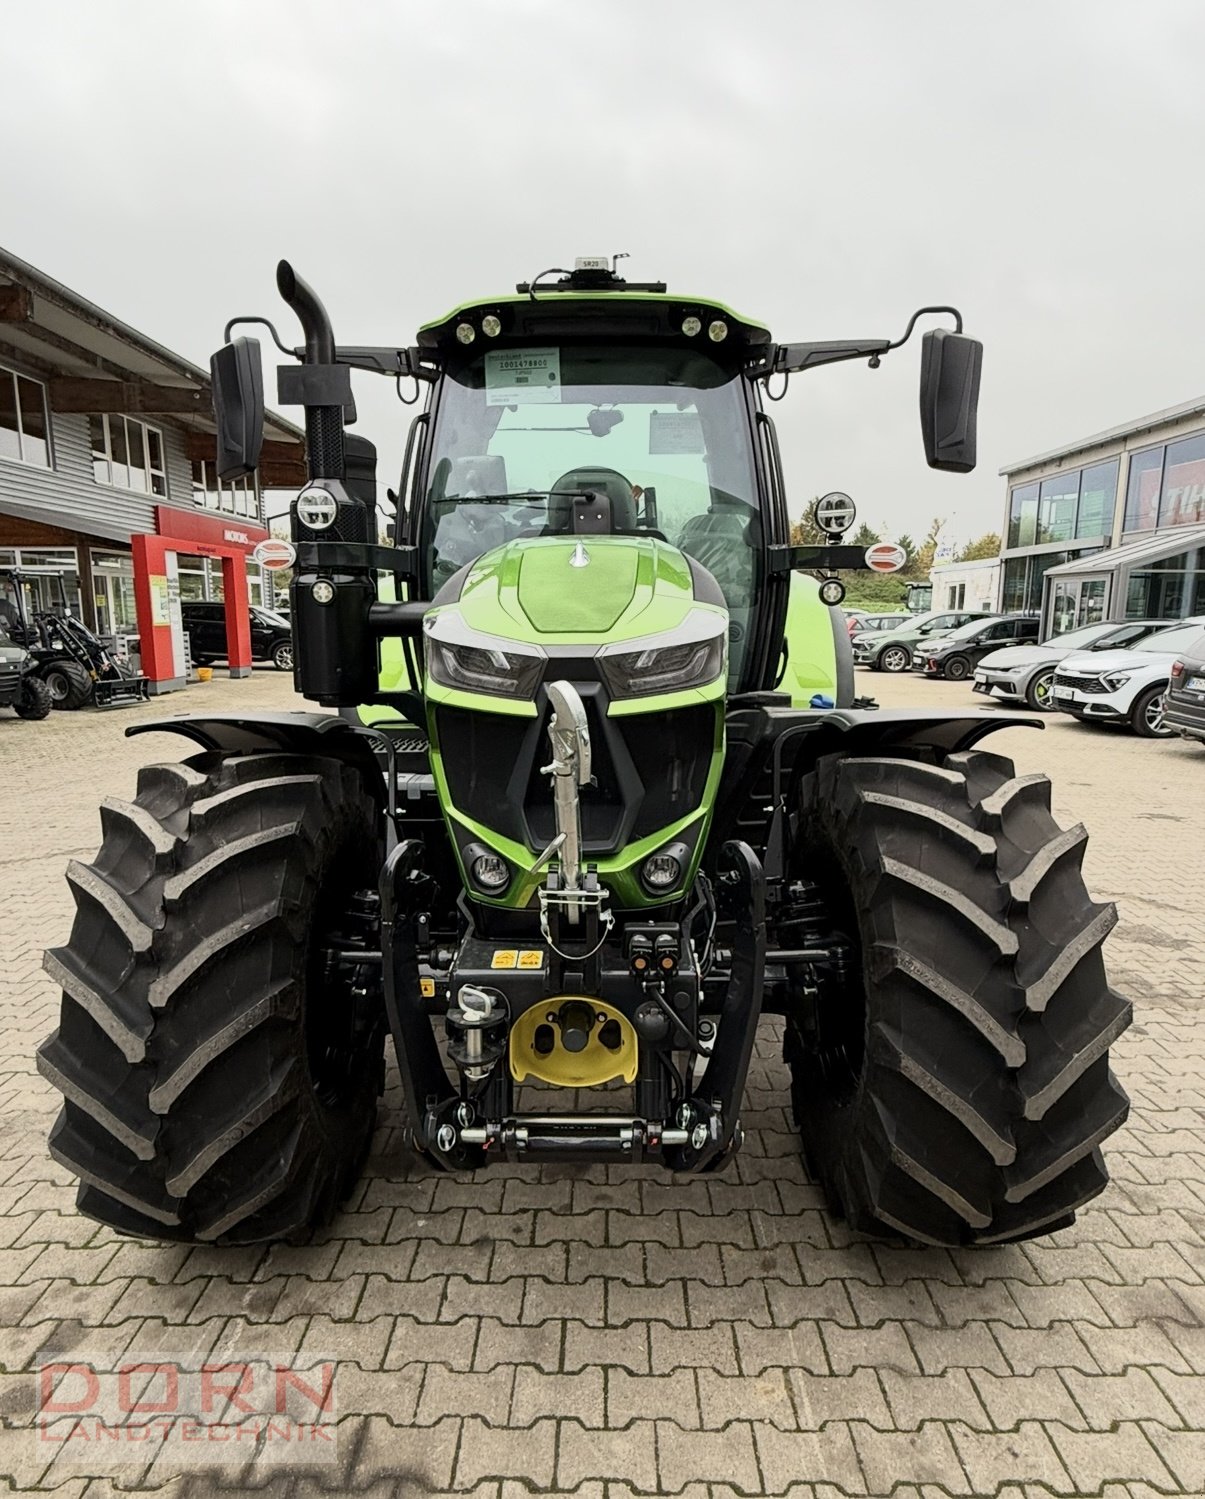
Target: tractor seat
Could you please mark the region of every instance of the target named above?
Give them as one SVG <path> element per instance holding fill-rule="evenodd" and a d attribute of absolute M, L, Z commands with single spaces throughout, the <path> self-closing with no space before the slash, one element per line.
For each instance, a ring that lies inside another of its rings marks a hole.
<path fill-rule="evenodd" d="M 573 499 L 583 491 L 594 491 L 606 494 L 610 502 L 612 531 L 617 534 L 636 531 L 637 513 L 631 482 L 616 470 L 602 467 L 583 467 L 566 473 L 557 480 L 549 494 L 547 520 L 544 535 L 567 534 L 573 530 Z"/>

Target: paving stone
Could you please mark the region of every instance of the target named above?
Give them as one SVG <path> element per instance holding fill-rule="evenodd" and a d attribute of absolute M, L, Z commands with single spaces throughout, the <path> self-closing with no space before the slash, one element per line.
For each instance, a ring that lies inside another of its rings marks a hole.
<path fill-rule="evenodd" d="M 822 1321 L 819 1325 L 832 1370 L 836 1374 L 848 1373 L 858 1367 L 893 1368 L 907 1373 L 920 1372 L 916 1356 L 902 1323 L 889 1323 L 873 1328 L 847 1329 Z"/>
<path fill-rule="evenodd" d="M 514 1382 L 508 1423 L 520 1426 L 528 1425 L 545 1416 L 551 1416 L 564 1420 L 575 1420 L 585 1427 L 601 1429 L 607 1427 L 605 1376 L 602 1368 L 588 1368 L 572 1374 L 550 1374 L 522 1365 L 514 1371 Z"/>
<path fill-rule="evenodd" d="M 759 1423 L 753 1427 L 757 1454 L 767 1496 L 785 1494 L 809 1476 L 822 1475 L 843 1495 L 863 1495 L 869 1491 L 849 1427 L 845 1422 L 832 1422 L 819 1431 L 786 1432 L 768 1423 Z M 901 1478 L 898 1471 L 893 1477 L 892 1484 Z"/>
<path fill-rule="evenodd" d="M 1064 1323 L 1033 1330 L 1015 1328 L 1000 1324 L 993 1325 L 992 1330 L 1010 1366 L 1017 1374 L 1028 1374 L 1039 1368 L 1074 1368 L 1090 1373 L 1099 1372 L 1097 1364 L 1082 1338 L 1079 1326 Z"/>
<path fill-rule="evenodd" d="M 1158 1451 L 1137 1424 L 1125 1421 L 1110 1432 L 1078 1432 L 1052 1425 L 1047 1430 L 1052 1442 L 1078 1490 L 1092 1493 L 1108 1481 L 1143 1480 L 1171 1490 L 1175 1482 L 1158 1454 L 1165 1453 L 1170 1457 L 1178 1452 L 1185 1467 L 1193 1465 L 1192 1442 L 1177 1448 L 1177 1439 L 1187 1434 L 1157 1429 Z M 1201 1449 L 1201 1462 L 1205 1462 L 1205 1449 Z"/>
<path fill-rule="evenodd" d="M 786 1371 L 773 1368 L 757 1376 L 725 1376 L 705 1368 L 699 1368 L 697 1374 L 699 1397 L 703 1428 L 722 1429 L 733 1421 L 767 1421 L 787 1431 L 799 1428 Z"/>
<path fill-rule="evenodd" d="M 630 1479 L 637 1491 L 652 1492 L 657 1489 L 657 1453 L 656 1428 L 652 1422 L 637 1420 L 621 1430 L 598 1431 L 585 1429 L 573 1422 L 564 1422 L 561 1428 L 556 1468 L 557 1487 L 563 1491 L 575 1490 L 585 1480 L 619 1478 Z"/>
<path fill-rule="evenodd" d="M 697 1367 L 734 1375 L 738 1373 L 737 1355 L 732 1324 L 721 1324 L 703 1329 L 679 1329 L 655 1322 L 650 1328 L 651 1348 L 651 1373 L 668 1373 L 678 1368 Z"/>
<path fill-rule="evenodd" d="M 606 1383 L 607 1425 L 613 1429 L 623 1428 L 633 1421 L 668 1419 L 687 1429 L 698 1429 L 701 1424 L 697 1380 L 699 1373 L 693 1369 L 679 1369 L 667 1375 L 632 1375 L 620 1367 L 605 1370 Z"/>
<path fill-rule="evenodd" d="M 752 1427 L 743 1421 L 732 1424 L 722 1431 L 685 1431 L 674 1423 L 663 1421 L 656 1424 L 657 1460 L 662 1492 L 672 1491 L 695 1478 L 710 1483 L 730 1483 L 743 1493 L 757 1493 L 760 1486 L 758 1462 Z"/>
<path fill-rule="evenodd" d="M 570 1372 L 594 1365 L 623 1367 L 634 1373 L 650 1373 L 650 1329 L 646 1323 L 634 1323 L 618 1328 L 593 1328 L 571 1321 L 564 1324 L 564 1371 Z"/>
<path fill-rule="evenodd" d="M 916 1432 L 880 1432 L 861 1421 L 850 1420 L 850 1432 L 866 1478 L 866 1484 L 871 1494 L 889 1494 L 898 1483 L 940 1486 L 947 1494 L 970 1494 L 972 1490 L 946 1428 L 937 1422 L 930 1422 Z"/>
<path fill-rule="evenodd" d="M 906 1329 L 909 1341 L 921 1370 L 927 1374 L 939 1374 L 953 1368 L 984 1369 L 1000 1374 L 1009 1374 L 1010 1365 L 988 1326 L 983 1324 L 973 1324 L 947 1329 L 933 1329 L 920 1324 L 909 1324 Z"/>
<path fill-rule="evenodd" d="M 520 1319 L 522 1323 L 535 1325 L 549 1320 L 569 1318 L 594 1326 L 606 1324 L 605 1307 L 606 1282 L 601 1278 L 576 1283 L 548 1282 L 539 1276 L 526 1279 Z M 612 1286 L 612 1291 L 625 1288 Z"/>
<path fill-rule="evenodd" d="M 1120 1374 L 1090 1376 L 1072 1370 L 1062 1371 L 1062 1379 L 1091 1429 L 1108 1430 L 1120 1421 L 1149 1420 L 1173 1427 L 1181 1425 L 1181 1418 L 1149 1371 L 1139 1368 L 1131 1368 Z"/>
<path fill-rule="evenodd" d="M 995 1494 L 1002 1485 L 1012 1481 L 1043 1485 L 1056 1493 L 1069 1491 L 1074 1486 L 1047 1433 L 1037 1421 L 1023 1422 L 1008 1432 L 985 1432 L 954 1421 L 950 1427 L 950 1434 L 975 1494 Z"/>
<path fill-rule="evenodd" d="M 427 1364 L 421 1383 L 421 1395 L 415 1390 L 417 1415 L 405 1419 L 416 1419 L 419 1424 L 435 1424 L 448 1415 L 480 1418 L 496 1428 L 506 1427 L 516 1371 L 510 1366 L 500 1366 L 489 1372 L 466 1373 L 437 1364 Z M 391 1379 L 392 1373 L 379 1376 L 383 1381 Z"/>
<path fill-rule="evenodd" d="M 791 1367 L 785 1371 L 799 1427 L 805 1430 L 821 1430 L 828 1422 L 847 1420 L 856 1417 L 878 1428 L 889 1429 L 896 1424 L 885 1399 L 881 1382 L 875 1370 L 863 1368 L 848 1375 L 825 1375 Z"/>
<path fill-rule="evenodd" d="M 831 1370 L 818 1324 L 807 1322 L 785 1328 L 759 1329 L 737 1324 L 734 1328 L 741 1371 L 747 1375 L 755 1375 L 773 1367 L 805 1369 L 826 1376 Z"/>
<path fill-rule="evenodd" d="M 902 1430 L 917 1430 L 930 1420 L 958 1420 L 978 1429 L 985 1429 L 991 1424 L 967 1372 L 960 1369 L 950 1370 L 940 1375 L 904 1374 L 892 1369 L 883 1369 L 878 1373 L 893 1420 L 891 1424 Z M 862 1417 L 866 1414 L 852 1406 L 847 1414 Z"/>
<path fill-rule="evenodd" d="M 656 1319 L 677 1327 L 685 1327 L 687 1323 L 685 1289 L 681 1281 L 668 1281 L 661 1285 L 647 1286 L 633 1286 L 620 1282 L 609 1282 L 606 1288 L 606 1323 L 611 1326 L 620 1326 L 630 1321 Z"/>
<path fill-rule="evenodd" d="M 1002 1377 L 984 1370 L 971 1369 L 969 1377 L 995 1429 L 1007 1431 L 1028 1420 L 1059 1422 L 1073 1429 L 1084 1429 L 1087 1424 L 1083 1414 L 1072 1398 L 1059 1371 L 1052 1369 L 1042 1369 L 1028 1375 L 1007 1375 Z"/>
<path fill-rule="evenodd" d="M 555 1372 L 562 1367 L 562 1352 L 567 1326 L 559 1321 L 548 1322 L 536 1327 L 511 1327 L 490 1318 L 481 1318 L 473 1354 L 472 1367 L 476 1370 L 490 1370 L 501 1364 L 528 1364 L 549 1372 Z"/>

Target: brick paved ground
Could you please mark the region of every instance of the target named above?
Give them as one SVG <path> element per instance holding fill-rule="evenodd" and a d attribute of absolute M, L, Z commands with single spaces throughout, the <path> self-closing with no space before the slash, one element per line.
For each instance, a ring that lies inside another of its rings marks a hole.
<path fill-rule="evenodd" d="M 1118 1049 L 1117 1066 L 1135 1104 L 1129 1126 L 1110 1143 L 1113 1184 L 1069 1230 L 1019 1247 L 952 1253 L 860 1241 L 827 1215 L 798 1158 L 776 1038 L 766 1026 L 749 1082 L 746 1150 L 723 1178 L 678 1181 L 632 1169 L 493 1169 L 476 1181 L 433 1174 L 405 1154 L 394 1086 L 361 1188 L 331 1230 L 304 1244 L 255 1250 L 184 1249 L 122 1240 L 74 1213 L 72 1186 L 44 1151 L 57 1100 L 34 1072 L 33 1046 L 56 1022 L 58 997 L 39 971 L 42 947 L 64 938 L 71 915 L 63 864 L 95 849 L 99 797 L 131 794 L 138 764 L 184 754 L 183 740 L 121 738 L 129 722 L 166 711 L 154 706 L 106 714 L 57 715 L 41 726 L 0 714 L 0 896 L 6 961 L 0 993 L 0 1471 L 14 1491 L 101 1496 L 118 1483 L 171 1493 L 316 1491 L 513 1496 L 530 1493 L 844 1496 L 1200 1494 L 1205 1491 L 1205 1043 L 1198 976 L 1205 961 L 1205 751 L 1181 742 L 1154 745 L 1058 721 L 1041 735 L 1014 728 L 991 742 L 1027 770 L 1050 770 L 1063 823 L 1084 819 L 1094 833 L 1086 866 L 1094 895 L 1118 900 L 1123 921 L 1111 944 L 1113 980 L 1136 1000 L 1136 1022 Z M 48 1454 L 29 1433 L 36 1351 L 88 1347 L 150 1355 L 156 1350 L 332 1349 L 339 1355 L 339 1464 L 296 1479 L 271 1469 L 177 1478 L 159 1462 L 115 1471 L 107 1451 Z M 169 710 L 286 705 L 292 694 L 281 676 L 259 673 L 248 683 L 217 682 L 168 701 Z M 965 687 L 863 676 L 885 701 L 967 706 Z"/>

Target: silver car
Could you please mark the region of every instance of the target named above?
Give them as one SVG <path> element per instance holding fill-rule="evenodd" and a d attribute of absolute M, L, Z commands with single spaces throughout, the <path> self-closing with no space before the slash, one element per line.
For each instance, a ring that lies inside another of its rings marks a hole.
<path fill-rule="evenodd" d="M 1041 711 L 1052 711 L 1055 706 L 1052 695 L 1053 679 L 1058 662 L 1073 652 L 1125 648 L 1173 622 L 1166 619 L 1093 624 L 1058 635 L 1041 644 L 1010 647 L 992 653 L 982 659 L 974 673 L 974 690 L 1006 702 Z"/>

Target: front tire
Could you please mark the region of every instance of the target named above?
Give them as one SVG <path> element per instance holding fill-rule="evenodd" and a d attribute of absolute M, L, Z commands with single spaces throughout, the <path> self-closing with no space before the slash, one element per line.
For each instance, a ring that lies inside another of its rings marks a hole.
<path fill-rule="evenodd" d="M 977 751 L 951 755 L 941 767 L 905 760 L 828 758 L 802 783 L 797 868 L 832 897 L 832 914 L 858 950 L 841 993 L 818 998 L 814 1016 L 789 1018 L 786 1048 L 805 1151 L 833 1203 L 857 1229 L 948 1245 L 1013 1241 L 1064 1226 L 1107 1182 L 1099 1144 L 1124 1121 L 1129 1104 L 1109 1070 L 1108 1047 L 1130 1022 L 1130 1005 L 1108 987 L 1100 946 L 1116 920 L 1115 909 L 1091 902 L 1079 871 L 1086 837 L 1082 826 L 1063 833 L 1049 814 L 1050 783 L 1041 775 L 1015 776 L 1010 760 Z"/>
<path fill-rule="evenodd" d="M 970 669 L 970 663 L 968 658 L 964 656 L 953 656 L 946 661 L 943 668 L 945 677 L 951 680 L 963 680 L 968 676 Z"/>
<path fill-rule="evenodd" d="M 1051 667 L 1037 672 L 1027 685 L 1025 691 L 1025 702 L 1032 710 L 1046 712 L 1057 711 L 1057 703 L 1053 696 L 1055 668 Z"/>
<path fill-rule="evenodd" d="M 283 671 L 293 671 L 293 646 L 291 641 L 281 641 L 273 649 L 271 655 L 272 663 L 276 669 Z"/>
<path fill-rule="evenodd" d="M 896 645 L 883 648 L 875 663 L 875 669 L 895 674 L 903 672 L 909 669 L 912 663 L 912 653 L 907 647 Z"/>
<path fill-rule="evenodd" d="M 28 673 L 22 680 L 18 697 L 13 706 L 17 715 L 24 720 L 34 721 L 46 719 L 52 710 L 52 700 L 49 686 L 39 677 Z"/>
<path fill-rule="evenodd" d="M 53 708 L 63 710 L 77 710 L 92 700 L 93 681 L 88 671 L 79 663 L 68 658 L 56 658 L 43 668 L 41 674 L 50 692 Z"/>
<path fill-rule="evenodd" d="M 1173 736 L 1174 731 L 1166 725 L 1163 711 L 1166 686 L 1156 686 L 1141 694 L 1131 710 L 1130 725 L 1135 734 L 1141 737 L 1167 739 Z"/>
<path fill-rule="evenodd" d="M 38 1051 L 38 1068 L 65 1097 L 49 1143 L 53 1157 L 79 1178 L 78 1209 L 115 1229 L 142 1237 L 242 1243 L 278 1238 L 327 1220 L 354 1183 L 371 1137 L 383 1074 L 383 1016 L 370 969 L 354 968 L 355 982 L 328 957 L 334 937 L 363 930 L 372 901 L 355 893 L 374 884 L 380 858 L 377 806 L 358 773 L 332 759 L 288 754 L 209 755 L 140 771 L 136 801 L 102 804 L 103 843 L 91 865 L 72 862 L 67 871 L 77 908 L 69 943 L 46 954 L 46 968 L 64 988 L 60 1025 Z"/>

